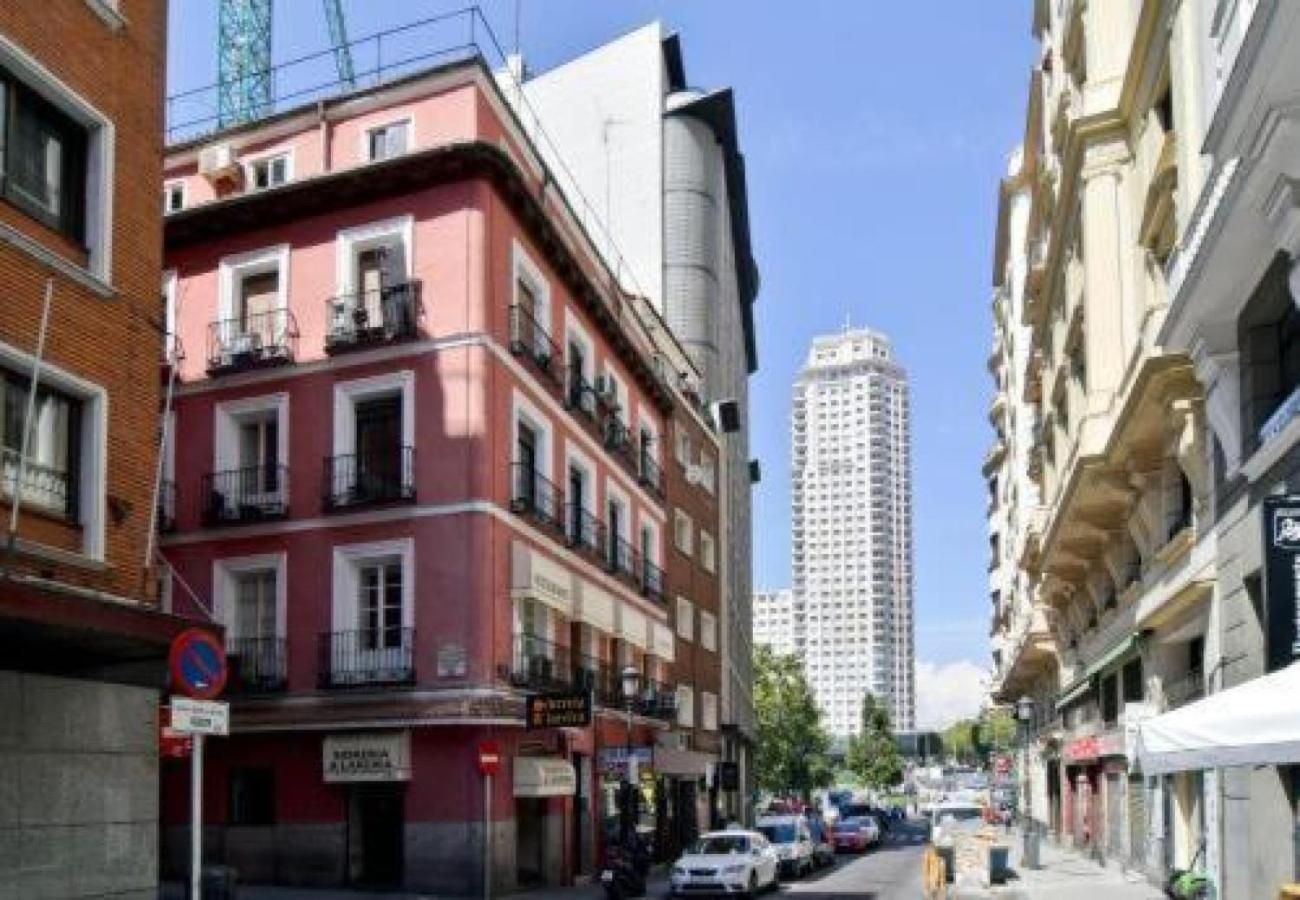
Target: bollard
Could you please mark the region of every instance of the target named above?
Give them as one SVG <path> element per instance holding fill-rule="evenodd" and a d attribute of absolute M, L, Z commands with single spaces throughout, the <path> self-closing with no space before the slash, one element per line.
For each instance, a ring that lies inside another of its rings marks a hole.
<path fill-rule="evenodd" d="M 1040 868 L 1040 837 L 1036 825 L 1032 820 L 1027 820 L 1022 835 L 1023 839 L 1022 856 L 1021 861 L 1024 868 L 1034 870 Z"/>

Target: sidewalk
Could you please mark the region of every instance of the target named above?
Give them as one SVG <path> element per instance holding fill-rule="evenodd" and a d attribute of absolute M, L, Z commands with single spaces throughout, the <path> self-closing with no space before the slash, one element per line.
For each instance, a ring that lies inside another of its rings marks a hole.
<path fill-rule="evenodd" d="M 1117 900 L 1163 900 L 1164 893 L 1136 874 L 1128 875 L 1098 865 L 1075 851 L 1063 848 L 1044 840 L 1040 846 L 1040 868 L 1035 870 L 1026 869 L 1021 865 L 1020 854 L 1023 845 L 1019 829 L 1013 829 L 1010 866 L 1014 872 L 1007 884 L 990 887 L 955 885 L 950 894 L 951 900 L 982 900 L 987 897 L 1002 900 Z"/>

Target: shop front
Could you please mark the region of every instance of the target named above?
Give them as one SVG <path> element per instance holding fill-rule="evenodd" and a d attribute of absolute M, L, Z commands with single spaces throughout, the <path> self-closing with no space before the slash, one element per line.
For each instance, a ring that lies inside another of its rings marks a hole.
<path fill-rule="evenodd" d="M 716 755 L 661 744 L 655 747 L 653 753 L 655 772 L 659 775 L 657 844 L 661 849 L 661 858 L 668 860 L 675 859 L 710 827 L 710 796 L 708 779 L 717 762 Z"/>
<path fill-rule="evenodd" d="M 350 884 L 377 888 L 398 886 L 404 882 L 405 807 L 406 794 L 411 777 L 411 736 L 408 730 L 327 734 L 322 740 L 322 770 L 324 783 L 346 791 L 346 816 L 345 845 L 347 880 Z"/>
<path fill-rule="evenodd" d="M 572 798 L 576 797 L 578 780 L 574 765 L 569 760 L 556 756 L 516 756 L 513 761 L 513 789 L 516 842 L 516 884 L 523 888 L 561 885 L 565 879 L 566 834 L 571 820 Z"/>

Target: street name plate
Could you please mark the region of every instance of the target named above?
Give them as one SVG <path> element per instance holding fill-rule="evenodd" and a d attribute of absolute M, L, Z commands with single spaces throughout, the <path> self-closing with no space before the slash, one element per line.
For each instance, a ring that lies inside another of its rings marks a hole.
<path fill-rule="evenodd" d="M 171 712 L 171 730 L 179 734 L 229 735 L 229 706 L 226 702 L 199 700 L 174 695 L 170 700 Z"/>

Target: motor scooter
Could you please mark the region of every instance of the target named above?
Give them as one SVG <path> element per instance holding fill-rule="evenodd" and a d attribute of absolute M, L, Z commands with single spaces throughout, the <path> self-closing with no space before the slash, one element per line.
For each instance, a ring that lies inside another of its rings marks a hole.
<path fill-rule="evenodd" d="M 607 900 L 619 900 L 646 896 L 646 878 L 649 866 L 643 850 L 638 847 L 630 848 L 616 845 L 612 845 L 606 850 L 605 859 L 600 871 L 600 880 Z"/>

